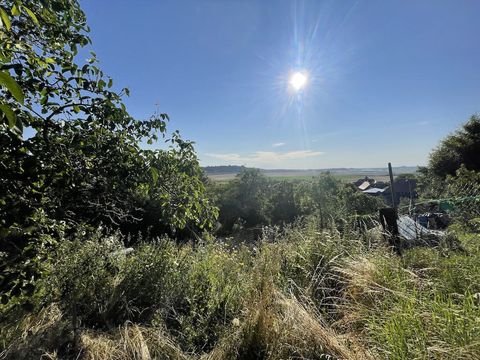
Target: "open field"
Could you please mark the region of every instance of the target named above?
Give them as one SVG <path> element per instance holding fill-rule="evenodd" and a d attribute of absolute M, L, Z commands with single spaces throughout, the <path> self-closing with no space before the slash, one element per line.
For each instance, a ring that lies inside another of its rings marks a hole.
<path fill-rule="evenodd" d="M 278 180 L 307 180 L 329 171 L 331 174 L 345 182 L 352 182 L 358 179 L 366 176 L 375 178 L 378 181 L 389 181 L 389 177 L 387 168 L 354 168 L 342 169 L 313 169 L 299 170 L 277 169 L 271 170 L 261 169 L 261 172 L 268 177 L 274 178 Z M 213 180 L 222 182 L 232 180 L 237 174 L 237 172 L 213 173 L 207 172 L 208 177 Z M 409 173 L 415 173 L 417 169 L 416 167 L 399 167 L 394 169 L 394 175 L 397 175 Z"/>

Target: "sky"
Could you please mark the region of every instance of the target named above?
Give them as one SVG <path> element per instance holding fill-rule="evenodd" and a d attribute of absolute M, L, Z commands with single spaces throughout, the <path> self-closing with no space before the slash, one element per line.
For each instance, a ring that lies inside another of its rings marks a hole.
<path fill-rule="evenodd" d="M 478 24 L 480 0 L 368 0 L 363 1 L 337 0 L 135 0 L 80 0 L 91 29 L 92 46 L 105 73 L 112 76 L 118 89 L 128 87 L 132 93 L 125 101 L 130 114 L 144 120 L 157 111 L 170 115 L 169 130 L 179 130 L 184 138 L 193 140 L 202 165 L 239 165 L 275 169 L 290 169 L 354 167 L 385 167 L 389 161 L 395 166 L 426 165 L 430 151 L 446 136 L 480 110 L 480 28 Z M 299 91 L 294 90 L 289 80 L 296 71 L 306 75 L 306 85 Z"/>

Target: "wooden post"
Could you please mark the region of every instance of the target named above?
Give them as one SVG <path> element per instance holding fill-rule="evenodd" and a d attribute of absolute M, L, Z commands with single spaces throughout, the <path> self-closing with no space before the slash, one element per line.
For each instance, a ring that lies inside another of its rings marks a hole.
<path fill-rule="evenodd" d="M 384 208 L 379 210 L 380 217 L 380 221 L 383 228 L 385 234 L 390 238 L 398 235 L 399 233 L 397 221 L 397 214 L 394 208 Z"/>
<path fill-rule="evenodd" d="M 396 209 L 395 193 L 394 184 L 393 173 L 391 164 L 389 161 L 388 165 L 390 180 L 390 187 L 392 202 L 392 207 Z"/>
<path fill-rule="evenodd" d="M 384 236 L 388 242 L 390 246 L 394 249 L 396 253 L 400 255 L 402 250 L 401 238 L 399 237 L 399 233 L 397 221 L 397 213 L 395 208 L 384 208 L 379 210 L 380 220 L 384 232 Z"/>

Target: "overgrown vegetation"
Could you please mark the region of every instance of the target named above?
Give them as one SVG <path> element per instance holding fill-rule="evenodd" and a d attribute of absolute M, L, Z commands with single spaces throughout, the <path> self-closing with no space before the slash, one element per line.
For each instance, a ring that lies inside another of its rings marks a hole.
<path fill-rule="evenodd" d="M 477 235 L 463 235 L 462 230 L 456 230 L 461 239 L 463 252 L 446 247 L 409 249 L 400 259 L 382 244 L 380 233 L 376 242 L 366 242 L 355 230 L 342 234 L 335 230 L 322 230 L 316 217 L 285 228 L 273 241 L 266 236 L 256 248 L 241 246 L 233 248 L 212 240 L 196 245 L 177 245 L 167 239 L 139 245 L 132 254 L 125 254 L 120 236 L 105 238 L 98 236 L 63 242 L 42 267 L 42 276 L 31 299 L 35 307 L 29 314 L 15 305 L 5 312 L 1 334 L 7 358 L 16 358 L 30 354 L 54 353 L 61 358 L 81 354 L 87 358 L 129 358 L 136 354 L 142 358 L 170 356 L 174 358 L 189 358 L 201 355 L 211 358 L 322 358 L 328 354 L 336 358 L 476 358 L 480 352 L 477 339 L 479 312 L 480 248 Z"/>
<path fill-rule="evenodd" d="M 244 169 L 232 181 L 225 183 L 210 183 L 210 190 L 220 211 L 219 220 L 221 226 L 219 233 L 229 233 L 243 229 L 259 227 L 266 225 L 281 225 L 292 222 L 298 217 L 315 215 L 319 218 L 322 227 L 328 227 L 332 221 L 339 223 L 346 220 L 352 222 L 353 218 L 376 214 L 377 210 L 384 205 L 383 200 L 379 198 L 369 196 L 360 192 L 351 184 L 345 184 L 327 172 L 311 180 L 294 181 L 269 179 L 257 169 Z"/>
<path fill-rule="evenodd" d="M 395 256 L 374 217 L 382 202 L 340 182 L 328 174 L 306 181 L 271 181 L 253 169 L 245 169 L 229 184 L 210 184 L 201 172 L 192 143 L 166 131 L 167 115 L 157 113 L 149 120 L 132 119 L 121 100 L 129 91 L 114 92 L 112 81 L 101 72 L 94 57 L 84 64 L 75 62 L 78 49 L 90 43 L 85 17 L 76 0 L 5 1 L 0 6 L 0 272 L 0 358 L 13 359 L 332 359 L 480 359 L 480 303 L 479 174 L 474 155 L 479 146 L 478 117 L 473 117 L 460 131 L 446 139 L 432 154 L 430 164 L 419 177 L 423 184 L 421 196 L 451 201 L 453 222 L 443 240 L 434 247 L 412 247 Z M 160 138 L 172 145 L 168 150 L 144 150 L 140 144 Z M 24 136 L 24 126 L 32 136 Z"/>

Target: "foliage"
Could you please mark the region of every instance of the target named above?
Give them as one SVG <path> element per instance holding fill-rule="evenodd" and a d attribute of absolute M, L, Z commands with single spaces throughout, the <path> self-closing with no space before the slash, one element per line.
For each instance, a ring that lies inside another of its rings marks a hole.
<path fill-rule="evenodd" d="M 465 170 L 477 172 L 480 171 L 480 166 L 478 154 L 480 151 L 480 116 L 474 115 L 464 124 L 457 130 L 443 139 L 437 147 L 431 153 L 427 167 L 420 167 L 417 173 L 419 193 L 422 198 L 427 199 L 443 198 L 452 196 L 451 191 L 447 189 L 446 179 L 450 184 L 459 170 L 463 167 L 462 174 Z"/>
<path fill-rule="evenodd" d="M 413 248 L 396 258 L 376 238 L 376 232 L 355 226 L 357 219 L 374 214 L 381 203 L 326 173 L 305 182 L 270 181 L 256 169 L 244 169 L 232 182 L 210 188 L 200 168 L 192 142 L 183 140 L 177 131 L 168 136 L 166 114 L 157 114 L 144 121 L 131 118 L 121 100 L 128 90 L 114 91 L 112 81 L 99 69 L 94 55 L 83 64 L 75 60 L 79 50 L 90 43 L 84 14 L 75 0 L 7 0 L 0 4 L 0 286 L 0 358 L 199 358 L 221 359 L 350 358 L 478 358 L 480 259 L 478 235 L 459 233 L 463 244 L 454 248 L 442 243 L 436 248 Z M 478 117 L 474 116 L 463 128 L 445 139 L 431 155 L 429 166 L 420 172 L 423 184 L 439 194 L 457 199 L 478 198 Z M 211 229 L 218 213 L 212 201 L 218 203 L 223 230 L 228 234 L 237 227 L 263 227 L 263 237 L 249 245 L 227 244 L 198 232 Z M 157 141 L 160 136 L 171 146 L 164 150 L 144 150 L 141 143 Z M 475 208 L 462 202 L 456 209 L 469 221 L 475 216 Z M 172 240 L 195 235 L 197 242 L 179 244 Z M 23 136 L 23 128 L 28 126 L 31 136 Z"/>
<path fill-rule="evenodd" d="M 434 175 L 429 167 L 419 167 L 417 173 L 419 197 L 426 199 L 432 199 L 441 197 L 444 191 L 445 184 L 443 179 Z"/>
<path fill-rule="evenodd" d="M 268 206 L 268 191 L 269 183 L 266 177 L 260 173 L 259 169 L 245 169 L 236 176 L 237 177 L 224 187 L 218 203 L 219 209 L 219 220 L 227 231 L 232 229 L 233 225 L 240 219 L 248 227 L 257 226 L 263 224 L 268 224 L 267 212 Z"/>
<path fill-rule="evenodd" d="M 219 244 L 206 244 L 194 250 L 190 245 L 179 247 L 168 239 L 141 244 L 129 256 L 119 235 L 102 238 L 98 234 L 85 239 L 63 242 L 59 245 L 54 255 L 42 267 L 42 276 L 32 300 L 39 310 L 50 304 L 58 304 L 64 318 L 70 320 L 72 329 L 87 328 L 108 330 L 129 321 L 150 326 L 162 327 L 185 351 L 195 351 L 212 347 L 222 333 L 222 329 L 231 322 L 243 307 L 251 290 L 252 282 L 247 276 L 250 261 L 243 250 L 230 252 Z"/>
<path fill-rule="evenodd" d="M 80 225 L 89 231 L 102 227 L 105 231 L 118 230 L 131 235 L 132 240 L 140 233 L 158 235 L 167 233 L 175 237 L 188 236 L 213 226 L 217 212 L 207 199 L 201 172 L 192 142 L 183 140 L 177 130 L 169 137 L 166 131 L 168 115 L 156 114 L 147 120 L 136 120 L 129 115 L 121 99 L 129 90 L 113 91 L 113 81 L 100 70 L 94 55 L 84 63 L 77 63 L 76 56 L 79 50 L 90 43 L 85 17 L 77 2 L 72 0 L 38 1 L 9 0 L 0 4 L 2 23 L 0 30 L 0 86 L 2 121 L 0 125 L 0 250 L 3 254 L 0 269 L 9 276 L 2 277 L 0 287 L 3 294 L 18 295 L 25 286 L 31 287 L 38 275 L 36 267 L 37 250 L 44 246 L 46 237 L 51 243 L 60 239 L 59 232 L 64 232 L 67 239 Z M 166 150 L 146 150 L 140 145 L 158 140 L 160 135 L 171 146 Z M 28 127 L 31 136 L 23 137 L 22 127 Z"/>
<path fill-rule="evenodd" d="M 445 179 L 447 175 L 455 175 L 456 170 L 458 170 L 462 164 L 469 170 L 480 171 L 480 162 L 478 154 L 480 153 L 480 116 L 474 115 L 463 126 L 454 133 L 444 138 L 438 147 L 431 152 L 428 167 L 435 176 Z"/>
<path fill-rule="evenodd" d="M 447 176 L 445 196 L 450 199 L 453 207 L 452 214 L 456 220 L 469 225 L 473 225 L 475 224 L 471 221 L 480 216 L 480 172 L 471 171 L 466 169 L 466 167 L 462 165 L 456 172 L 455 176 Z M 471 226 L 469 230 L 475 230 L 475 226 Z M 478 225 L 476 230 L 479 230 Z"/>
<path fill-rule="evenodd" d="M 120 95 L 110 90 L 112 86 L 111 79 L 105 77 L 96 64 L 94 54 L 85 65 L 77 65 L 74 60 L 80 48 L 91 43 L 87 35 L 89 30 L 84 14 L 76 1 L 66 0 L 47 1 L 9 0 L 2 4 L 2 19 L 6 26 L 6 18 L 11 25 L 0 28 L 0 36 L 2 40 L 1 55 L 1 70 L 15 83 L 22 94 L 21 98 L 10 91 L 9 87 L 3 89 L 3 98 L 6 104 L 15 114 L 17 131 L 21 132 L 22 127 L 29 126 L 45 132 L 45 137 L 49 135 L 49 128 L 55 119 L 69 117 L 76 113 L 78 117 L 93 118 L 103 114 L 106 118 L 120 114 Z M 6 125 L 12 129 L 11 123 Z"/>
<path fill-rule="evenodd" d="M 295 200 L 296 184 L 285 180 L 284 181 L 280 181 L 273 185 L 271 190 L 272 194 L 270 198 L 270 210 L 269 208 L 271 222 L 275 224 L 292 223 L 296 217 L 300 216 L 301 212 L 298 205 Z"/>
<path fill-rule="evenodd" d="M 82 66 L 74 63 L 78 48 L 90 43 L 84 15 L 75 1 L 58 1 L 26 2 L 12 1 L 6 7 L 13 17 L 12 26 L 2 28 L 2 37 L 6 40 L 2 44 L 2 68 L 11 72 L 25 95 L 25 107 L 12 100 L 11 108 L 17 106 L 17 119 L 34 130 L 34 136 L 25 140 L 17 136 L 4 123 L 0 134 L 2 149 L 2 193 L 0 205 L 6 205 L 5 213 L 15 211 L 21 197 L 22 206 L 35 209 L 40 205 L 54 208 L 46 213 L 61 212 L 55 218 L 117 225 L 124 219 L 134 220 L 131 209 L 135 198 L 149 193 L 164 206 L 165 223 L 182 228 L 189 221 L 203 226 L 211 220 L 203 210 L 202 184 L 197 180 L 200 170 L 191 142 L 182 140 L 177 131 L 169 141 L 176 147 L 169 151 L 145 151 L 140 148 L 140 141 L 152 142 L 158 138 L 158 131 L 165 136 L 167 115 L 159 114 L 146 121 L 138 121 L 129 116 L 121 99 L 128 90 L 117 93 L 111 90 L 113 83 L 97 66 L 94 56 Z"/>
<path fill-rule="evenodd" d="M 363 258 L 347 261 L 338 270 L 347 281 L 346 291 L 347 297 L 344 309 L 345 319 L 351 328 L 367 330 L 366 345 L 375 350 L 379 358 L 404 359 L 428 359 L 432 358 L 453 359 L 478 358 L 480 351 L 475 335 L 479 330 L 480 309 L 477 297 L 480 271 L 479 264 L 478 237 L 471 235 L 461 235 L 464 249 L 469 253 L 455 251 L 444 248 L 415 248 L 406 251 L 402 259 L 378 251 Z"/>
<path fill-rule="evenodd" d="M 352 186 L 347 186 L 343 189 L 342 196 L 345 205 L 344 210 L 345 214 L 366 215 L 372 215 L 377 213 L 378 209 L 384 205 L 383 201 L 381 198 L 374 196 L 370 196 L 362 193 Z"/>
<path fill-rule="evenodd" d="M 143 242 L 128 255 L 119 236 L 104 238 L 100 233 L 70 242 L 61 242 L 54 255 L 43 265 L 44 275 L 31 298 L 35 305 L 34 313 L 16 312 L 6 315 L 0 327 L 0 338 L 8 346 L 7 357 L 29 353 L 39 355 L 53 352 L 74 358 L 81 352 L 91 357 L 114 358 L 112 354 L 153 354 L 157 357 L 187 358 L 192 359 L 202 356 L 213 359 L 240 358 L 280 359 L 301 356 L 312 358 L 338 357 L 343 358 L 476 358 L 480 352 L 476 338 L 480 316 L 477 296 L 480 279 L 478 235 L 458 233 L 463 243 L 460 251 L 443 246 L 437 248 L 415 248 L 406 251 L 400 259 L 381 246 L 371 248 L 356 231 L 342 234 L 335 230 L 322 229 L 320 219 L 313 217 L 280 230 L 275 242 L 263 241 L 256 249 L 243 247 L 234 248 L 208 241 L 196 246 L 175 244 L 167 239 Z M 73 346 L 72 330 L 77 327 L 77 346 Z M 72 350 L 66 355 L 64 348 Z"/>
<path fill-rule="evenodd" d="M 358 191 L 348 184 L 344 184 L 329 173 L 322 174 L 316 178 L 309 180 L 294 181 L 269 179 L 255 169 L 248 169 L 238 175 L 234 180 L 224 184 L 210 184 L 210 191 L 216 199 L 220 213 L 219 220 L 222 225 L 222 232 L 229 233 L 233 228 L 235 223 L 239 223 L 246 228 L 262 225 L 282 225 L 291 223 L 298 218 L 313 215 L 318 216 L 322 227 L 329 227 L 333 221 L 340 223 L 342 218 L 349 220 L 358 215 L 374 215 L 383 203 L 380 198 L 369 196 Z"/>

